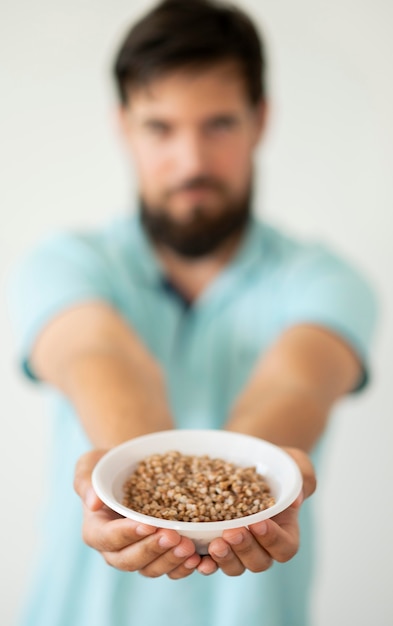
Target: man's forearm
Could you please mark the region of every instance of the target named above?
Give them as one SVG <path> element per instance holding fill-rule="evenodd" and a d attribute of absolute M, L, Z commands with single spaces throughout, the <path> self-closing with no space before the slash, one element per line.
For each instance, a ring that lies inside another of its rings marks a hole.
<path fill-rule="evenodd" d="M 307 452 L 312 449 L 325 429 L 328 418 L 334 404 L 343 396 L 355 387 L 361 375 L 361 366 L 358 358 L 344 341 L 332 332 L 316 326 L 299 325 L 285 331 L 258 364 L 244 389 L 237 400 L 227 424 L 228 429 L 251 434 L 268 440 L 278 445 L 298 448 Z"/>
<path fill-rule="evenodd" d="M 154 431 L 172 428 L 169 404 L 166 397 L 164 378 L 159 364 L 140 338 L 118 312 L 106 304 L 97 301 L 84 303 L 66 310 L 52 319 L 38 337 L 32 352 L 32 365 L 38 377 L 61 391 L 73 405 L 85 431 L 94 447 L 109 448 L 131 438 Z"/>
<path fill-rule="evenodd" d="M 68 364 L 63 379 L 63 391 L 71 401 L 93 446 L 100 448 L 109 448 L 131 438 L 159 430 L 171 429 L 173 425 L 167 400 L 163 378 L 157 366 L 138 368 L 137 363 L 133 363 L 119 353 L 93 352 L 80 355 Z"/>
<path fill-rule="evenodd" d="M 308 393 L 293 390 L 273 389 L 262 395 L 238 403 L 234 408 L 226 425 L 227 429 L 263 438 L 277 445 L 295 447 L 308 452 L 313 448 L 325 428 L 329 412 L 329 408 Z"/>

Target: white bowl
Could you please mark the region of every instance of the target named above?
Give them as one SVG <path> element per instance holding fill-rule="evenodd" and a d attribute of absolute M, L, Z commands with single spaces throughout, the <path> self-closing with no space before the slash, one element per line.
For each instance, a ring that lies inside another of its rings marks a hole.
<path fill-rule="evenodd" d="M 292 458 L 280 448 L 266 441 L 250 436 L 222 430 L 191 430 L 184 429 L 157 432 L 130 440 L 112 449 L 102 457 L 94 469 L 92 478 L 94 490 L 102 501 L 110 508 L 125 517 L 157 527 L 174 529 L 184 536 L 192 539 L 199 554 L 208 554 L 208 544 L 215 538 L 221 536 L 224 530 L 239 527 L 245 527 L 276 515 L 288 507 L 298 496 L 302 487 L 302 478 L 299 468 Z M 152 454 L 162 454 L 172 450 L 191 455 L 208 455 L 212 458 L 221 458 L 240 466 L 256 466 L 257 472 L 264 476 L 275 499 L 274 505 L 260 512 L 237 519 L 214 522 L 186 522 L 167 520 L 145 515 L 122 505 L 124 483 L 133 472 L 140 461 Z"/>

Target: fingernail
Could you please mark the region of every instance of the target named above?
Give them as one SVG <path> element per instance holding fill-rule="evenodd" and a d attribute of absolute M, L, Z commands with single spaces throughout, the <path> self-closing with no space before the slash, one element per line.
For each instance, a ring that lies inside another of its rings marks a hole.
<path fill-rule="evenodd" d="M 169 548 L 173 547 L 177 544 L 176 540 L 174 540 L 169 538 L 165 535 L 161 536 L 158 542 L 159 546 L 165 548 Z"/>
<path fill-rule="evenodd" d="M 225 537 L 226 541 L 233 545 L 239 545 L 243 540 L 243 535 L 242 533 L 238 533 L 230 537 Z"/>
<path fill-rule="evenodd" d="M 223 558 L 227 556 L 229 552 L 229 548 L 225 547 L 224 546 L 223 548 L 214 550 L 215 557 L 216 556 L 220 558 Z"/>
<path fill-rule="evenodd" d="M 194 554 L 192 557 L 186 560 L 183 564 L 183 566 L 187 569 L 192 569 L 196 568 L 199 563 L 199 559 L 196 559 Z"/>
<path fill-rule="evenodd" d="M 252 528 L 253 532 L 257 535 L 261 535 L 262 536 L 266 534 L 268 529 L 267 524 L 264 520 L 263 522 L 261 522 L 252 526 Z"/>
<path fill-rule="evenodd" d="M 179 557 L 186 557 L 191 555 L 192 553 L 192 547 L 191 550 L 189 546 L 185 546 L 180 544 L 181 545 L 176 546 L 173 552 L 174 556 Z"/>
<path fill-rule="evenodd" d="M 213 574 L 217 570 L 209 571 L 204 571 L 204 569 L 203 568 L 199 569 L 198 567 L 198 572 L 204 576 L 209 576 Z"/>
<path fill-rule="evenodd" d="M 156 531 L 156 528 L 154 528 L 140 524 L 136 527 L 135 531 L 138 536 L 145 537 L 152 534 Z"/>
<path fill-rule="evenodd" d="M 86 505 L 89 509 L 93 509 L 94 508 L 97 501 L 97 496 L 94 490 L 90 487 L 87 491 L 85 495 L 85 499 L 84 500 Z"/>

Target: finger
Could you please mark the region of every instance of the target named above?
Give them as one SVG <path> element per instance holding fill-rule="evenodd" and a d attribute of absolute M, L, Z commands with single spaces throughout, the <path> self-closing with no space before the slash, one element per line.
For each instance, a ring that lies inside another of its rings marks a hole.
<path fill-rule="evenodd" d="M 292 508 L 299 509 L 304 501 L 304 496 L 303 491 L 302 491 L 293 503 L 290 505 Z"/>
<path fill-rule="evenodd" d="M 211 542 L 209 546 L 209 553 L 220 569 L 228 576 L 239 576 L 245 571 L 245 567 L 228 544 L 223 538 L 219 537 Z"/>
<path fill-rule="evenodd" d="M 85 510 L 85 514 L 82 529 L 82 536 L 85 543 L 91 547 L 99 551 L 115 552 L 135 543 L 148 536 L 153 534 L 157 531 L 156 527 L 146 525 L 120 516 L 106 507 L 104 507 L 98 511 L 94 512 Z"/>
<path fill-rule="evenodd" d="M 108 552 L 104 550 L 102 553 L 107 563 L 120 570 L 133 572 L 142 570 L 155 560 L 180 543 L 181 537 L 176 531 L 159 529 L 160 531 L 149 536 L 126 547 L 121 550 Z"/>
<path fill-rule="evenodd" d="M 206 576 L 210 575 L 214 573 L 218 570 L 218 566 L 216 562 L 212 559 L 210 555 L 207 555 L 202 557 L 200 563 L 197 567 L 197 571 L 201 574 L 205 576 Z"/>
<path fill-rule="evenodd" d="M 308 455 L 304 452 L 297 448 L 293 448 L 287 447 L 283 449 L 295 460 L 302 474 L 303 484 L 303 494 L 304 498 L 308 498 L 315 492 L 317 484 L 315 472 L 313 465 Z"/>
<path fill-rule="evenodd" d="M 223 539 L 228 542 L 233 552 L 244 568 L 253 572 L 260 572 L 265 571 L 271 567 L 273 561 L 271 556 L 258 542 L 252 534 L 245 528 L 240 529 L 233 529 L 223 532 Z"/>
<path fill-rule="evenodd" d="M 91 510 L 98 510 L 103 504 L 93 490 L 91 482 L 91 475 L 95 466 L 100 459 L 106 452 L 106 450 L 93 450 L 81 456 L 76 465 L 74 475 L 74 489 L 81 498 L 87 507 Z"/>
<path fill-rule="evenodd" d="M 186 577 L 193 573 L 200 564 L 202 559 L 200 555 L 195 552 L 192 556 L 188 558 L 180 565 L 168 573 L 168 577 L 173 580 L 181 579 Z"/>
<path fill-rule="evenodd" d="M 169 573 L 178 568 L 190 557 L 194 555 L 195 551 L 195 547 L 193 543 L 189 538 L 181 537 L 180 541 L 173 549 L 169 550 L 159 557 L 148 564 L 147 566 L 140 570 L 140 574 L 148 577 L 155 578 Z"/>
<path fill-rule="evenodd" d="M 259 544 L 273 559 L 279 562 L 285 562 L 292 558 L 296 553 L 299 547 L 299 529 L 297 521 L 297 510 L 293 508 L 289 508 L 281 514 L 276 516 L 275 520 L 269 519 L 256 524 L 250 525 L 249 529 L 252 533 Z M 280 523 L 277 522 L 280 517 Z"/>

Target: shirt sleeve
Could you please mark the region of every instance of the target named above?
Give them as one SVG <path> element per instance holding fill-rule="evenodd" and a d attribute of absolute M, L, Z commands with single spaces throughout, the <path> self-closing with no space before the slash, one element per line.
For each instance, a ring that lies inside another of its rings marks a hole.
<path fill-rule="evenodd" d="M 370 377 L 370 353 L 377 320 L 377 300 L 375 291 L 361 273 L 349 263 L 320 246 L 314 246 L 298 257 L 293 265 L 285 285 L 285 301 L 283 322 L 284 328 L 301 323 L 313 323 L 329 329 L 345 340 L 362 362 L 362 376 L 353 391 L 358 391 L 365 387 Z"/>
<path fill-rule="evenodd" d="M 51 319 L 68 308 L 87 301 L 102 300 L 111 303 L 113 299 L 111 287 L 110 271 L 98 239 L 91 236 L 68 234 L 51 236 L 27 254 L 14 269 L 11 276 L 9 288 L 9 307 L 16 338 L 18 357 L 23 370 L 31 379 L 37 380 L 29 362 L 32 348 L 37 337 Z"/>

